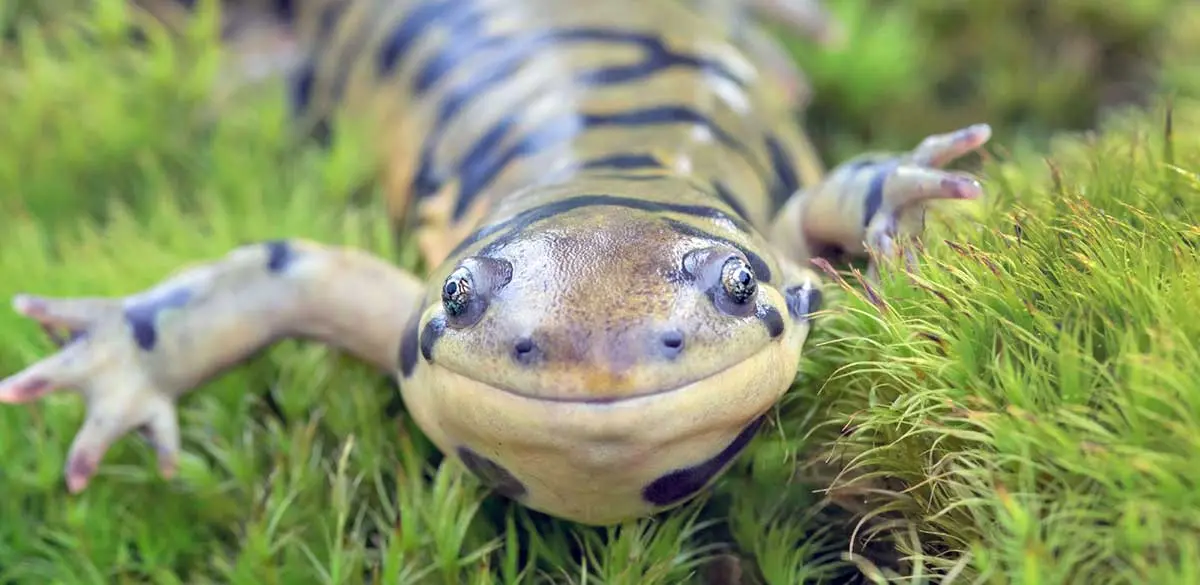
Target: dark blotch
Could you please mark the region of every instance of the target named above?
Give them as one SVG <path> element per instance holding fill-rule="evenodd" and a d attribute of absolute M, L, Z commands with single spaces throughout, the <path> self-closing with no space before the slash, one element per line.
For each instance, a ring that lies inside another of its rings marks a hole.
<path fill-rule="evenodd" d="M 399 362 L 401 374 L 406 378 L 412 374 L 417 362 L 420 343 L 419 338 L 419 327 L 422 310 L 418 310 L 413 315 L 406 326 L 400 345 L 399 356 Z"/>
<path fill-rule="evenodd" d="M 444 335 L 446 328 L 446 322 L 445 318 L 441 316 L 437 316 L 426 323 L 421 332 L 419 338 L 419 345 L 421 354 L 427 362 L 432 362 L 432 354 L 434 346 L 438 340 Z"/>
<path fill-rule="evenodd" d="M 147 351 L 154 349 L 157 341 L 156 321 L 159 313 L 163 310 L 184 307 L 191 297 L 191 291 L 183 288 L 178 288 L 156 296 L 143 296 L 125 309 L 124 314 L 125 319 L 132 329 L 135 340 L 140 348 Z"/>
<path fill-rule="evenodd" d="M 763 323 L 766 327 L 771 338 L 775 338 L 783 334 L 785 328 L 785 324 L 781 314 L 778 310 L 771 306 L 761 306 L 756 315 Z"/>
<path fill-rule="evenodd" d="M 790 317 L 796 320 L 809 319 L 811 314 L 820 310 L 823 299 L 823 295 L 820 289 L 805 285 L 791 287 L 785 290 L 785 298 Z"/>
<path fill-rule="evenodd" d="M 295 8 L 293 0 L 275 0 L 274 5 L 275 13 L 282 19 L 289 24 L 293 21 L 295 14 Z"/>
<path fill-rule="evenodd" d="M 698 465 L 673 471 L 659 478 L 644 488 L 642 495 L 646 501 L 656 506 L 666 506 L 679 503 L 697 494 L 731 463 L 745 448 L 749 444 L 765 421 L 765 416 L 761 416 L 752 422 L 724 449 L 714 457 Z"/>
<path fill-rule="evenodd" d="M 315 65 L 310 59 L 299 69 L 293 75 L 290 81 L 290 103 L 293 116 L 302 116 L 310 105 L 315 77 Z"/>
<path fill-rule="evenodd" d="M 684 338 L 682 333 L 678 331 L 669 331 L 662 334 L 660 338 L 662 354 L 669 359 L 675 358 L 682 352 L 684 345 Z"/>
<path fill-rule="evenodd" d="M 897 164 L 893 162 L 888 164 L 880 164 L 871 179 L 868 189 L 864 206 L 863 226 L 869 225 L 872 219 L 882 206 L 883 190 L 884 184 L 887 178 L 895 169 Z"/>
<path fill-rule="evenodd" d="M 281 240 L 276 240 L 265 243 L 268 250 L 268 259 L 267 268 L 270 273 L 277 274 L 285 270 L 295 258 L 294 252 L 290 245 L 285 241 Z"/>
<path fill-rule="evenodd" d="M 512 474 L 497 463 L 481 455 L 466 447 L 458 447 L 457 453 L 464 466 L 480 479 L 482 483 L 497 493 L 510 499 L 516 500 L 525 495 L 526 489 L 520 481 L 515 478 Z"/>

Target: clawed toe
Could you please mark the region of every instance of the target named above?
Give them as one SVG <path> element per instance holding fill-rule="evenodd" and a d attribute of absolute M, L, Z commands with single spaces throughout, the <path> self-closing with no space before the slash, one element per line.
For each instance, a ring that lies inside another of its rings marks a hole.
<path fill-rule="evenodd" d="M 980 148 L 990 140 L 993 132 L 989 124 L 976 124 L 947 133 L 934 135 L 927 137 L 912 151 L 911 158 L 912 162 L 920 166 L 940 168 Z"/>
<path fill-rule="evenodd" d="M 22 371 L 7 378 L 0 379 L 0 402 L 13 403 L 22 403 L 36 400 L 53 391 L 66 387 L 76 386 L 84 380 L 89 370 L 92 355 L 85 351 L 79 346 L 72 346 L 39 361 Z"/>
<path fill-rule="evenodd" d="M 77 434 L 70 449 L 65 469 L 66 478 L 69 491 L 76 493 L 86 488 L 101 461 L 113 443 L 131 430 L 137 430 L 156 452 L 160 473 L 167 478 L 173 477 L 176 468 L 180 441 L 175 408 L 170 400 L 146 389 L 136 390 L 127 387 L 116 391 L 100 400 L 91 401 L 88 414 L 84 424 Z"/>

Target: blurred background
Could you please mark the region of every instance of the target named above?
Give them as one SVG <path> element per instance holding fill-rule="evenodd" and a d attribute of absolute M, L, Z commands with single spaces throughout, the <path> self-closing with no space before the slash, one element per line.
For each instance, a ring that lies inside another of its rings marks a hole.
<path fill-rule="evenodd" d="M 864 148 L 907 148 L 928 134 L 980 121 L 991 123 L 998 133 L 992 144 L 1011 144 L 1015 139 L 1043 141 L 1053 132 L 1091 129 L 1112 108 L 1144 105 L 1157 91 L 1195 95 L 1200 89 L 1200 2 L 1181 0 L 828 0 L 826 4 L 846 28 L 846 42 L 840 50 L 819 51 L 802 42 L 790 41 L 792 52 L 809 76 L 815 92 L 807 120 L 825 156 L 840 160 Z"/>
<path fill-rule="evenodd" d="M 1112 108 L 1143 105 L 1155 92 L 1200 95 L 1200 1 L 1181 0 L 823 0 L 845 30 L 845 42 L 838 48 L 824 49 L 781 28 L 773 31 L 783 38 L 813 86 L 814 95 L 806 115 L 810 130 L 829 164 L 866 149 L 909 148 L 926 135 L 984 120 L 998 131 L 992 144 L 1012 144 L 1014 140 L 1044 141 L 1052 132 L 1091 129 Z M 19 27 L 34 24 L 46 30 L 69 23 L 68 9 L 95 4 L 81 0 L 8 0 L 0 3 L 0 35 L 11 44 Z M 7 46 L 0 54 L 12 57 L 15 47 Z"/>

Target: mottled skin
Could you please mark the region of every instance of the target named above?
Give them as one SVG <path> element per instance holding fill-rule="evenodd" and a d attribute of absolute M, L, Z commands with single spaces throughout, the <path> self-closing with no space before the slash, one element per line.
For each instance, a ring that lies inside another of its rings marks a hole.
<path fill-rule="evenodd" d="M 0 402 L 29 402 L 59 388 L 74 388 L 88 399 L 88 416 L 69 453 L 66 476 L 71 491 L 84 490 L 112 441 L 141 428 L 157 448 L 162 473 L 173 474 L 179 449 L 177 398 L 283 337 L 300 337 L 327 343 L 397 375 L 407 408 L 428 437 L 500 493 L 546 513 L 590 524 L 610 524 L 677 506 L 711 483 L 750 440 L 793 381 L 821 294 L 810 260 L 831 253 L 862 257 L 870 247 L 888 251 L 903 228 L 919 231 L 925 201 L 980 196 L 977 181 L 936 168 L 986 142 L 991 132 L 985 124 L 929 138 L 909 154 L 866 157 L 837 167 L 827 179 L 794 116 L 802 76 L 780 57 L 782 51 L 744 15 L 766 13 L 824 32 L 822 14 L 804 1 L 546 0 L 437 0 L 240 4 L 225 17 L 230 51 L 229 97 L 252 80 L 283 76 L 303 128 L 328 127 L 334 112 L 375 129 L 393 221 L 414 229 L 429 270 L 417 276 L 361 251 L 296 240 L 246 246 L 127 298 L 59 299 L 19 295 L 13 307 L 45 326 L 71 332 L 60 351 L 0 381 Z M 167 22 L 179 23 L 184 12 L 161 2 L 144 2 Z"/>

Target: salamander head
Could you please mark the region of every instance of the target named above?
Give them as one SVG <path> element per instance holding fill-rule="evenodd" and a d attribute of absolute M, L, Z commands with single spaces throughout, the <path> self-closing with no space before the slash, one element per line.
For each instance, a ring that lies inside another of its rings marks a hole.
<path fill-rule="evenodd" d="M 664 392 L 691 384 L 753 359 L 764 360 L 763 367 L 794 368 L 799 346 L 807 332 L 807 322 L 790 318 L 777 267 L 759 236 L 725 221 L 616 206 L 593 206 L 537 222 L 439 270 L 424 318 L 435 324 L 436 340 L 423 331 L 422 347 L 433 366 L 512 393 L 548 399 L 602 402 Z"/>

